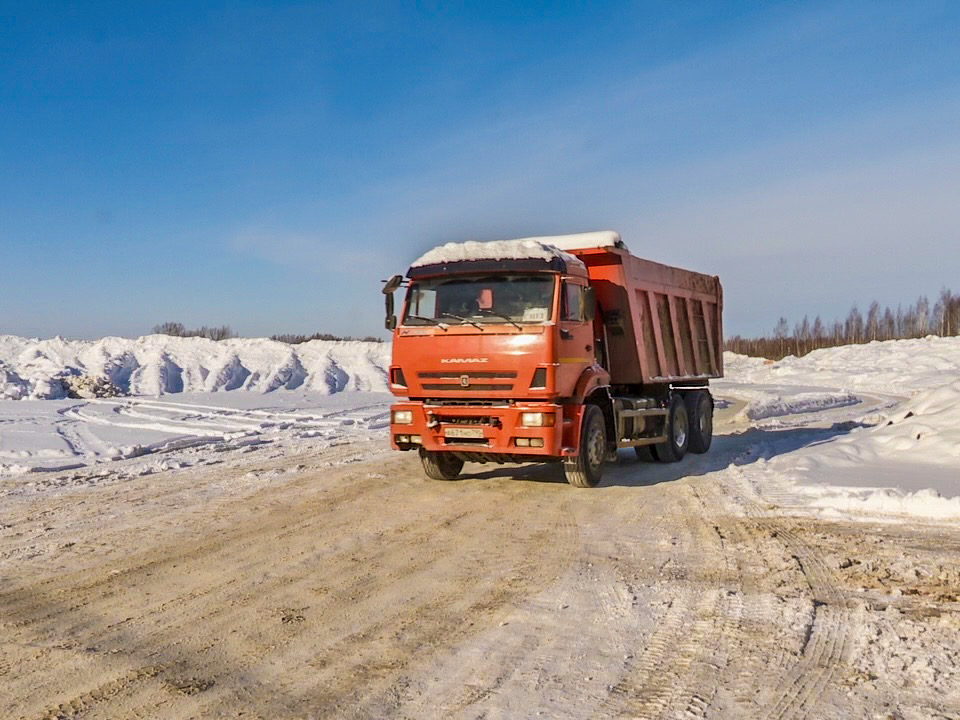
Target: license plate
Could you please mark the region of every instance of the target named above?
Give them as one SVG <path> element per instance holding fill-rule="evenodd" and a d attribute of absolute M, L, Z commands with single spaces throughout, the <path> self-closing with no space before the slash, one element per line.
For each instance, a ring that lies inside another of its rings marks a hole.
<path fill-rule="evenodd" d="M 481 439 L 484 438 L 484 432 L 482 428 L 448 427 L 444 429 L 444 438 L 451 438 Z"/>

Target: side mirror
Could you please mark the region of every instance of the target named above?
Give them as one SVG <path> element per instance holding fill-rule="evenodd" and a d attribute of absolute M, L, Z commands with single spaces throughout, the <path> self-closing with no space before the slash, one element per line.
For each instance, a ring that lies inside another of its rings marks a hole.
<path fill-rule="evenodd" d="M 587 287 L 584 291 L 582 300 L 583 304 L 583 316 L 585 321 L 592 322 L 596 315 L 596 301 L 594 287 Z"/>
<path fill-rule="evenodd" d="M 397 324 L 397 319 L 394 313 L 394 295 L 391 293 L 385 295 L 385 308 L 386 312 L 385 327 L 388 330 L 394 330 Z"/>
<path fill-rule="evenodd" d="M 386 281 L 382 291 L 385 295 L 390 295 L 400 286 L 403 281 L 403 275 L 396 274 Z"/>
<path fill-rule="evenodd" d="M 394 313 L 394 296 L 393 294 L 403 281 L 403 276 L 398 274 L 387 280 L 382 290 L 385 296 L 385 307 L 386 313 L 385 324 L 385 328 L 392 331 L 397 327 L 397 319 Z"/>

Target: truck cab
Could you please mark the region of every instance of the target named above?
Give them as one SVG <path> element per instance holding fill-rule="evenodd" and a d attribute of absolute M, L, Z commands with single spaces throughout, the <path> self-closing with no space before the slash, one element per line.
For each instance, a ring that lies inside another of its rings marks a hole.
<path fill-rule="evenodd" d="M 598 303 L 597 285 L 584 258 L 560 248 L 583 244 L 582 255 L 592 250 L 623 250 L 617 234 L 608 232 L 558 238 L 534 238 L 488 243 L 451 243 L 429 252 L 411 265 L 405 277 L 395 276 L 385 287 L 388 308 L 387 327 L 393 330 L 393 359 L 389 373 L 389 389 L 401 399 L 391 407 L 391 444 L 397 450 L 419 452 L 428 477 L 450 480 L 458 475 L 464 462 L 562 462 L 573 485 L 592 486 L 599 482 L 604 461 L 621 447 L 664 442 L 668 429 L 668 386 L 639 394 L 642 383 L 615 388 L 608 337 L 608 322 L 623 323 L 614 302 Z M 406 292 L 398 315 L 394 315 L 393 293 L 402 287 Z"/>

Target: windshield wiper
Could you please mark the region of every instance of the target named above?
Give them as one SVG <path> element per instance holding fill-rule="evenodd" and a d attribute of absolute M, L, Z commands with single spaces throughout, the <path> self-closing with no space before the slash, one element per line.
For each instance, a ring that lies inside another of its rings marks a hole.
<path fill-rule="evenodd" d="M 417 315 L 408 315 L 407 319 L 423 320 L 434 324 L 440 327 L 446 331 L 447 329 L 447 325 L 433 318 Z"/>
<path fill-rule="evenodd" d="M 444 312 L 439 313 L 441 316 L 453 318 L 472 325 L 483 331 L 484 329 L 480 324 L 473 321 L 468 318 L 450 313 Z"/>
<path fill-rule="evenodd" d="M 522 330 L 522 326 L 519 324 L 506 314 L 495 311 L 488 309 L 480 308 L 477 312 L 483 315 L 490 315 L 499 317 L 514 325 L 517 329 Z"/>

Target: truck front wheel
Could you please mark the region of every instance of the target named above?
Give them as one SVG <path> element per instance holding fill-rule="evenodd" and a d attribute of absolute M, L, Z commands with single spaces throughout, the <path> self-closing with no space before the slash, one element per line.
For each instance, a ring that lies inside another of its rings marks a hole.
<path fill-rule="evenodd" d="M 564 462 L 564 473 L 569 484 L 581 488 L 595 487 L 601 481 L 607 450 L 606 424 L 602 410 L 595 405 L 587 405 L 584 409 L 581 427 L 579 453 L 577 457 Z"/>
<path fill-rule="evenodd" d="M 666 419 L 666 440 L 651 447 L 651 451 L 658 461 L 665 463 L 680 462 L 686 453 L 690 442 L 689 417 L 685 403 L 679 395 L 672 395 Z"/>
<path fill-rule="evenodd" d="M 422 447 L 419 453 L 424 471 L 429 478 L 436 480 L 454 480 L 459 474 L 463 468 L 464 462 L 451 453 L 426 451 Z"/>

